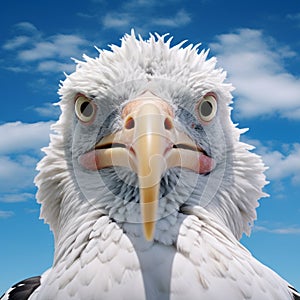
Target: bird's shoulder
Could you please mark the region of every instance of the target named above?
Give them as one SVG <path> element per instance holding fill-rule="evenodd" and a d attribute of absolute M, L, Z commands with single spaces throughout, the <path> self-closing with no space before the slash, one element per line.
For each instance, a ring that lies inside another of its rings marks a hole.
<path fill-rule="evenodd" d="M 193 263 L 193 267 L 199 272 L 198 277 L 202 278 L 201 283 L 206 290 L 206 294 L 219 290 L 221 286 L 233 295 L 238 292 L 241 294 L 237 297 L 251 299 L 262 299 L 261 297 L 266 296 L 273 299 L 287 299 L 300 300 L 300 293 L 290 285 L 282 278 L 272 270 L 259 262 L 252 255 L 224 226 L 220 226 L 214 219 L 201 208 L 195 208 L 191 209 L 187 208 L 184 212 L 190 215 L 183 223 L 178 238 L 177 245 L 178 251 L 182 253 L 187 259 Z"/>
<path fill-rule="evenodd" d="M 36 288 L 40 286 L 41 282 L 41 276 L 34 276 L 21 281 L 14 285 L 4 294 L 1 296 L 0 300 L 27 300 L 36 289 Z"/>

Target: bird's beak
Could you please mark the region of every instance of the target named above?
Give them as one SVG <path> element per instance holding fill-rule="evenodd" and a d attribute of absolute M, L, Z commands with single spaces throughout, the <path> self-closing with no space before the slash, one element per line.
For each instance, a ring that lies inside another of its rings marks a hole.
<path fill-rule="evenodd" d="M 135 165 L 139 181 L 140 200 L 141 210 L 143 222 L 144 234 L 147 240 L 151 240 L 153 237 L 155 224 L 157 205 L 158 207 L 159 191 L 161 178 L 166 168 L 165 155 L 170 147 L 165 121 L 170 122 L 170 116 L 154 101 L 144 100 L 143 103 L 137 103 L 137 107 L 131 112 L 128 118 L 132 118 L 134 121 L 134 136 L 132 148 L 135 154 Z"/>
<path fill-rule="evenodd" d="M 106 167 L 115 166 L 125 166 L 130 168 L 137 173 L 139 184 L 141 212 L 145 238 L 148 240 L 153 240 L 158 205 L 160 184 L 161 178 L 166 170 L 172 167 L 182 167 L 190 169 L 198 173 L 206 173 L 211 171 L 213 167 L 213 160 L 209 157 L 187 136 L 183 133 L 177 131 L 174 126 L 173 113 L 171 107 L 164 101 L 149 92 L 147 92 L 136 99 L 130 102 L 124 107 L 122 115 L 124 122 L 123 128 L 118 132 L 105 137 L 95 146 L 95 150 L 86 153 L 80 157 L 80 161 L 81 165 L 90 170 L 98 170 Z"/>

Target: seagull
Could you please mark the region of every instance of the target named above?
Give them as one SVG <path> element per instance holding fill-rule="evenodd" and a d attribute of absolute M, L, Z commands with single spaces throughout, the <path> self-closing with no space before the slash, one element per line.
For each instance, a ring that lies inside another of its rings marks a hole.
<path fill-rule="evenodd" d="M 209 50 L 199 50 L 201 44 L 185 46 L 186 40 L 174 46 L 168 35 L 151 34 L 147 41 L 133 31 L 122 38 L 120 46 L 113 45 L 107 50 L 99 50 L 99 57 L 93 58 L 83 55 L 83 61 L 75 60 L 77 69 L 62 82 L 59 89 L 61 114 L 53 129 L 48 147 L 44 149 L 45 155 L 38 165 L 38 174 L 35 181 L 38 188 L 37 199 L 41 206 L 41 216 L 54 233 L 55 249 L 52 267 L 43 274 L 17 283 L 2 296 L 1 300 L 76 299 L 82 300 L 117 299 L 157 300 L 194 299 L 212 300 L 269 299 L 287 300 L 300 299 L 300 294 L 287 282 L 272 270 L 257 260 L 239 241 L 243 234 L 249 235 L 255 219 L 259 199 L 266 196 L 262 189 L 267 183 L 264 173 L 266 169 L 261 157 L 252 152 L 253 147 L 240 141 L 240 135 L 248 130 L 238 128 L 231 120 L 232 85 L 226 82 L 226 72 L 216 66 L 216 57 L 208 58 Z"/>

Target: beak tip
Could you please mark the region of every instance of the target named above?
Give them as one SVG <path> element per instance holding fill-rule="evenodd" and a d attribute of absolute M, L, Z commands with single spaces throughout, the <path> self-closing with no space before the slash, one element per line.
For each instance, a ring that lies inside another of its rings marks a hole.
<path fill-rule="evenodd" d="M 143 227 L 144 231 L 144 236 L 146 240 L 150 242 L 153 241 L 154 235 L 155 226 L 155 222 L 145 222 Z"/>

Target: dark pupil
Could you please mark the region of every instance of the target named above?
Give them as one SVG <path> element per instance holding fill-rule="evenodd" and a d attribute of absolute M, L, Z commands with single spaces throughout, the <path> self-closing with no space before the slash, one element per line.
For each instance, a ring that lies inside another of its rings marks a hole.
<path fill-rule="evenodd" d="M 93 108 L 91 104 L 88 102 L 83 102 L 81 105 L 80 110 L 81 114 L 86 117 L 90 117 L 91 116 L 93 112 Z"/>
<path fill-rule="evenodd" d="M 211 103 L 207 101 L 204 101 L 201 106 L 201 114 L 206 117 L 210 115 L 212 111 L 212 107 L 213 108 Z"/>

